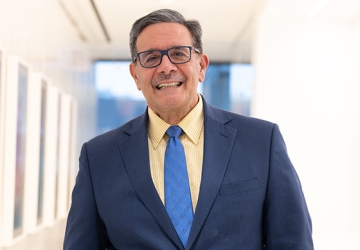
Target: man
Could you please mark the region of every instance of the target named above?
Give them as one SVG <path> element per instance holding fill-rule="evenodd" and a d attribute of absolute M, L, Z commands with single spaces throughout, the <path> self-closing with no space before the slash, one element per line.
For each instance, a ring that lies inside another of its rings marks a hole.
<path fill-rule="evenodd" d="M 197 93 L 197 85 L 204 80 L 209 59 L 203 52 L 201 38 L 201 27 L 197 21 L 186 21 L 179 12 L 164 9 L 152 12 L 134 23 L 130 35 L 130 47 L 133 60 L 130 66 L 130 72 L 147 101 L 148 108 L 144 114 L 116 129 L 95 138 L 84 144 L 81 153 L 79 171 L 73 193 L 64 242 L 64 249 L 195 249 L 199 250 L 212 249 L 279 249 L 304 250 L 313 249 L 310 218 L 298 177 L 288 157 L 285 146 L 277 125 L 264 121 L 235 114 L 212 107 Z M 175 182 L 177 177 L 168 177 L 168 172 L 173 170 L 187 176 L 174 186 L 185 189 L 181 192 L 171 190 L 171 183 Z M 169 134 L 172 128 L 179 130 L 180 138 Z M 172 194 L 181 196 L 171 208 Z M 169 159 L 174 146 L 178 156 Z M 185 218 L 185 222 L 174 221 L 178 215 Z M 178 159 L 184 159 L 178 166 Z"/>

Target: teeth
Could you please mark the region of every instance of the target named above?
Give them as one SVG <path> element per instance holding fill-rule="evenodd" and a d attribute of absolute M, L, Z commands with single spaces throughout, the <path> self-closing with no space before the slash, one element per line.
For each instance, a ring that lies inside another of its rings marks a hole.
<path fill-rule="evenodd" d="M 178 86 L 182 83 L 180 82 L 175 82 L 171 83 L 161 84 L 157 86 L 158 89 L 172 87 Z"/>

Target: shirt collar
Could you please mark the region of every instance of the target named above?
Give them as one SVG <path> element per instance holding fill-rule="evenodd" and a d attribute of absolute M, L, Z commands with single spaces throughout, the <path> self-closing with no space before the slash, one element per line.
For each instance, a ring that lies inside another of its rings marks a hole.
<path fill-rule="evenodd" d="M 178 124 L 183 130 L 185 133 L 196 146 L 199 143 L 201 132 L 203 128 L 204 119 L 203 112 L 203 103 L 202 99 L 200 95 L 198 95 L 199 99 L 198 103 L 196 105 Z M 159 146 L 160 142 L 164 135 L 166 131 L 171 125 L 166 122 L 159 117 L 151 108 L 148 108 L 149 124 L 148 129 L 149 137 L 155 150 Z"/>

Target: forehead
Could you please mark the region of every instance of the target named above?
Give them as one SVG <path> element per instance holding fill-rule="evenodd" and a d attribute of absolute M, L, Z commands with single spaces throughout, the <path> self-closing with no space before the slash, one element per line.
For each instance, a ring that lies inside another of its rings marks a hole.
<path fill-rule="evenodd" d="M 141 31 L 137 39 L 136 46 L 138 51 L 141 51 L 151 49 L 166 49 L 175 46 L 185 45 L 192 46 L 192 40 L 191 35 L 188 29 L 184 26 L 180 24 L 176 23 L 159 23 L 155 24 L 151 24 Z"/>

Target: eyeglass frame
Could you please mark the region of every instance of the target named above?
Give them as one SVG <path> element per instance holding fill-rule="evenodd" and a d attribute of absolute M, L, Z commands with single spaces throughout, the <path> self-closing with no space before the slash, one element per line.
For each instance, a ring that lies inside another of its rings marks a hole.
<path fill-rule="evenodd" d="M 164 55 L 166 55 L 171 63 L 174 64 L 184 64 L 190 61 L 192 57 L 192 51 L 193 49 L 196 53 L 201 54 L 200 50 L 194 47 L 190 46 L 177 46 L 164 50 L 159 50 L 153 49 L 144 51 L 137 53 L 133 60 L 134 63 L 138 60 L 140 64 L 143 68 L 153 68 L 157 67 L 162 63 L 162 59 Z M 168 53 L 170 49 L 175 49 L 178 48 L 189 48 L 190 50 L 190 56 L 188 60 L 184 62 L 177 63 L 172 61 Z M 151 52 L 153 51 L 157 51 L 161 53 L 160 58 L 159 64 L 158 64 L 154 66 L 145 66 L 141 63 L 140 56 L 142 54 L 147 52 Z"/>

